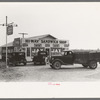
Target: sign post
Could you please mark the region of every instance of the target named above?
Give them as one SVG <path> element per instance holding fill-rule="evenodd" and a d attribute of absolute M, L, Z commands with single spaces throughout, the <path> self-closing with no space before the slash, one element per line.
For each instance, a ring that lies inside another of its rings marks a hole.
<path fill-rule="evenodd" d="M 13 33 L 13 28 L 14 26 L 17 27 L 17 25 L 13 25 L 13 22 L 8 24 L 7 20 L 8 22 L 8 17 L 6 15 L 6 24 L 0 24 L 0 25 L 5 26 L 6 26 L 6 68 L 8 68 L 7 61 L 7 57 L 8 59 L 7 55 L 8 57 L 7 51 L 8 47 L 7 49 L 7 35 L 12 35 Z"/>
<path fill-rule="evenodd" d="M 7 52 L 7 32 L 8 34 L 7 29 L 7 15 L 6 18 L 6 68 L 8 68 L 7 63 L 7 55 L 8 57 Z"/>

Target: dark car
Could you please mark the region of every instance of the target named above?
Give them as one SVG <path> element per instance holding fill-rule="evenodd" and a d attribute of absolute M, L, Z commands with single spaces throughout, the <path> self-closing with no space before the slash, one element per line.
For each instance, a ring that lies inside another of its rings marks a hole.
<path fill-rule="evenodd" d="M 7 59 L 8 65 L 13 65 L 14 66 L 18 65 L 22 63 L 24 65 L 26 65 L 27 62 L 25 56 L 25 52 L 12 52 L 14 53 L 10 53 Z M 5 59 L 5 57 L 2 58 Z"/>
<path fill-rule="evenodd" d="M 41 64 L 45 65 L 46 64 L 45 59 L 47 56 L 47 52 L 45 51 L 40 51 L 36 54 L 38 55 L 34 55 L 33 58 L 34 65 L 38 64 L 42 65 Z"/>
<path fill-rule="evenodd" d="M 93 52 L 76 52 L 68 51 L 64 51 L 62 55 L 60 56 L 52 56 L 50 59 L 50 66 L 55 69 L 60 69 L 61 67 L 61 65 L 69 65 L 78 64 L 82 64 L 84 68 L 85 66 L 87 68 L 89 65 L 89 68 L 94 69 L 98 68 L 97 67 L 97 62 L 99 62 L 100 64 L 100 52 L 95 52 L 97 51 Z"/>

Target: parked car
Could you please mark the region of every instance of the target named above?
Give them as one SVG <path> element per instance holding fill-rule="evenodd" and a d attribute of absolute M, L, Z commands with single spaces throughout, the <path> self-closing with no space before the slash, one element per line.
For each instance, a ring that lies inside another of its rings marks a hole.
<path fill-rule="evenodd" d="M 27 62 L 25 56 L 25 52 L 13 52 L 9 54 L 7 58 L 8 65 L 13 65 L 14 66 L 18 65 L 22 63 L 24 65 L 26 65 Z M 2 57 L 3 59 L 4 62 L 6 58 L 5 57 L 5 56 Z"/>
<path fill-rule="evenodd" d="M 52 56 L 50 59 L 50 64 L 51 68 L 58 69 L 62 68 L 61 67 L 61 65 L 70 65 L 77 64 L 81 64 L 85 67 L 87 68 L 89 65 L 89 68 L 94 69 L 98 68 L 97 67 L 97 62 L 99 62 L 100 64 L 100 52 L 75 52 L 69 51 L 65 51 L 61 53 L 63 54 L 60 56 Z"/>
<path fill-rule="evenodd" d="M 33 59 L 34 65 L 38 64 L 42 65 L 41 64 L 45 65 L 46 64 L 45 59 L 47 56 L 47 52 L 45 51 L 39 51 L 36 56 L 35 54 L 32 59 Z"/>

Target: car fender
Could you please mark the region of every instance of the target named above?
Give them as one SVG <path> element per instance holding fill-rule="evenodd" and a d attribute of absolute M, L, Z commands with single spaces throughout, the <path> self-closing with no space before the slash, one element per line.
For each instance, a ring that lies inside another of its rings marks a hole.
<path fill-rule="evenodd" d="M 63 61 L 59 59 L 54 59 L 56 60 L 52 61 L 52 64 L 57 61 L 58 61 L 62 64 L 64 64 L 64 62 Z"/>

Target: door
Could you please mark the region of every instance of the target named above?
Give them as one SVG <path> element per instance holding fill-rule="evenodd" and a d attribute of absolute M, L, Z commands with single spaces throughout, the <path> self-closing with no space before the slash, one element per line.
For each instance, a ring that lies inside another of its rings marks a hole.
<path fill-rule="evenodd" d="M 73 53 L 70 51 L 66 51 L 63 56 L 63 59 L 64 63 L 69 64 L 73 64 L 74 56 L 73 58 Z"/>
<path fill-rule="evenodd" d="M 47 51 L 47 55 L 51 56 L 50 55 L 50 48 L 48 48 L 44 49 Z"/>

